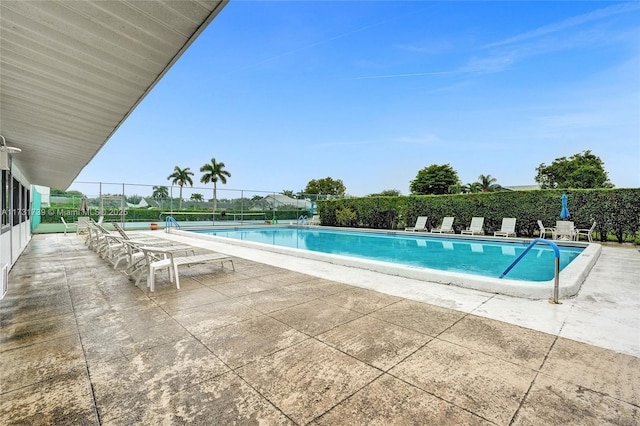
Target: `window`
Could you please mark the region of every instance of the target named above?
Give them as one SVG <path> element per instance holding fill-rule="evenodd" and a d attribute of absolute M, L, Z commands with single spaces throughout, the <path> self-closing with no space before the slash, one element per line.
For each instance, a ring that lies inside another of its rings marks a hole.
<path fill-rule="evenodd" d="M 30 219 L 31 215 L 31 208 L 30 189 L 25 188 L 25 195 L 24 199 L 25 207 L 25 212 L 26 216 L 25 220 L 26 220 Z"/>
<path fill-rule="evenodd" d="M 1 225 L 4 226 L 9 224 L 9 216 L 10 198 L 9 176 L 9 172 L 3 169 L 2 174 L 2 198 L 1 203 L 2 201 L 2 206 Z"/>
<path fill-rule="evenodd" d="M 21 185 L 19 181 L 13 178 L 13 187 L 12 191 L 13 197 L 13 203 L 11 206 L 12 218 L 12 222 L 13 226 L 19 225 L 20 221 L 21 197 Z"/>

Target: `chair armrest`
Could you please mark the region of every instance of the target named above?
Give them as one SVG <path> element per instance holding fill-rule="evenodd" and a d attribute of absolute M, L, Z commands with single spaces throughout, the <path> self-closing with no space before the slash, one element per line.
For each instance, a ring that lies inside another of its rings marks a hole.
<path fill-rule="evenodd" d="M 164 249 L 159 247 L 147 246 L 138 246 L 138 248 L 144 252 L 148 262 L 150 263 L 161 259 L 169 259 L 172 264 L 174 261 L 174 256 L 172 251 Z"/>

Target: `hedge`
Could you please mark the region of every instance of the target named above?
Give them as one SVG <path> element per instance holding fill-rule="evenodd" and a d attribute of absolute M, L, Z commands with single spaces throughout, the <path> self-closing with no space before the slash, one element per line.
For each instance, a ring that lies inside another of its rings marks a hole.
<path fill-rule="evenodd" d="M 592 220 L 596 221 L 596 231 L 602 241 L 606 241 L 608 234 L 614 234 L 619 243 L 629 239 L 634 240 L 640 230 L 640 188 L 630 189 L 550 190 L 524 191 L 507 191 L 484 193 L 441 195 L 355 198 L 318 201 L 318 211 L 323 225 L 356 227 L 380 229 L 402 229 L 406 226 L 413 226 L 418 216 L 428 216 L 428 227 L 439 226 L 444 216 L 455 216 L 454 228 L 458 232 L 468 226 L 473 216 L 485 217 L 484 227 L 487 235 L 500 228 L 503 217 L 513 217 L 517 219 L 516 231 L 519 236 L 534 237 L 538 232 L 537 220 L 541 220 L 546 227 L 552 227 L 560 217 L 562 193 L 567 195 L 570 218 L 578 228 L 590 228 Z"/>

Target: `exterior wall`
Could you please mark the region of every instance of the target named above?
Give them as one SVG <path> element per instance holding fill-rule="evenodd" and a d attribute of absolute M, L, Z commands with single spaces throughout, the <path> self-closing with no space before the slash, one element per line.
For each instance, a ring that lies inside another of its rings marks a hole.
<path fill-rule="evenodd" d="M 1 176 L 2 220 L 0 224 L 0 269 L 8 265 L 10 269 L 31 240 L 31 215 L 34 213 L 31 208 L 32 196 L 31 186 L 17 166 L 10 164 L 10 170 L 3 170 Z M 5 283 L 0 282 L 2 288 Z M 0 281 L 4 278 L 0 276 Z"/>

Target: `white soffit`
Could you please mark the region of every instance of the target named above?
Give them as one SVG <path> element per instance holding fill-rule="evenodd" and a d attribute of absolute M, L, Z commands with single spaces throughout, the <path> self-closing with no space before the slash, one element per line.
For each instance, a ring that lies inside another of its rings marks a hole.
<path fill-rule="evenodd" d="M 20 148 L 22 152 L 12 157 L 30 183 L 64 189 L 68 187 L 137 105 L 226 4 L 228 0 L 206 1 L 175 0 L 75 1 L 25 1 L 1 0 L 0 5 L 0 135 L 5 137 L 8 145 Z"/>

